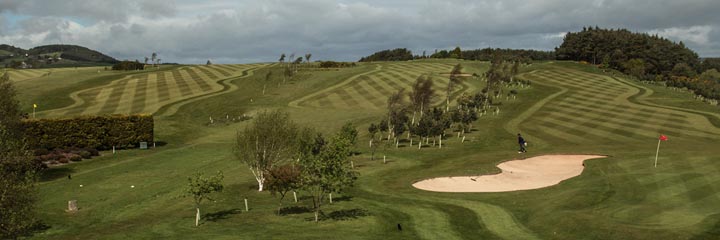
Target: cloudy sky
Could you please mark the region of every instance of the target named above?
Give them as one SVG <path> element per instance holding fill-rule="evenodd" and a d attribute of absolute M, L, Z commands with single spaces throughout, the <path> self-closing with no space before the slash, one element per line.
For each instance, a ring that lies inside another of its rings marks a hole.
<path fill-rule="evenodd" d="M 171 0 L 62 0 L 0 0 L 0 42 L 25 48 L 47 44 L 75 44 L 95 49 L 119 59 L 141 59 L 156 51 L 164 62 L 203 63 L 208 59 L 221 63 L 241 63 L 267 61 L 276 61 L 281 53 L 301 55 L 312 52 L 314 60 L 338 60 L 353 61 L 378 50 L 401 47 L 409 48 L 419 55 L 424 50 L 447 49 L 456 46 L 466 49 L 493 47 L 550 50 L 559 45 L 565 32 L 581 30 L 583 26 L 598 26 L 606 28 L 626 28 L 634 31 L 655 33 L 676 41 L 682 41 L 702 57 L 720 57 L 720 2 L 716 0 L 496 0 L 481 1 L 461 0 L 366 0 L 362 1 L 340 0 L 231 0 L 209 1 Z"/>

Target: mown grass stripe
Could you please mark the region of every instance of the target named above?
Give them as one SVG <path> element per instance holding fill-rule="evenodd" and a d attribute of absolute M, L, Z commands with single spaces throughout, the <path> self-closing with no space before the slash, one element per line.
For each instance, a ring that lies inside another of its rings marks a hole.
<path fill-rule="evenodd" d="M 84 112 L 84 114 L 110 113 L 114 112 L 114 111 L 119 105 L 119 101 L 123 94 L 123 92 L 127 85 L 129 85 L 129 80 L 121 80 L 116 84 L 112 86 L 112 90 L 110 95 L 102 102 L 98 104 L 102 106 L 95 112 Z"/>
<path fill-rule="evenodd" d="M 159 73 L 164 75 L 166 80 L 167 86 L 169 92 L 168 97 L 169 95 L 168 102 L 170 102 L 175 99 L 179 99 L 183 97 L 184 96 L 177 82 L 182 80 L 176 79 L 173 77 L 171 72 L 162 72 L 164 73 Z M 178 75 L 179 77 L 179 73 L 178 71 Z"/>
<path fill-rule="evenodd" d="M 176 84 L 177 88 L 180 92 L 180 96 L 184 97 L 193 95 L 193 92 L 188 83 L 188 82 L 192 80 L 185 79 L 190 77 L 188 76 L 182 76 L 185 71 L 179 70 L 175 70 L 171 72 L 173 76 L 170 80 Z"/>
<path fill-rule="evenodd" d="M 145 100 L 145 105 L 144 103 L 145 108 L 140 110 L 144 113 L 153 113 L 156 111 L 160 101 L 159 94 L 160 90 L 158 86 L 158 80 L 156 74 L 147 74 L 147 92 Z"/>
<path fill-rule="evenodd" d="M 198 73 L 195 68 L 189 68 L 187 72 L 192 80 L 198 85 L 202 92 L 207 92 L 212 91 L 212 87 L 203 79 L 207 79 L 214 82 L 216 81 L 212 80 L 217 78 L 218 77 L 213 74 L 211 75 L 214 76 L 209 78 L 211 79 L 200 77 Z"/>
<path fill-rule="evenodd" d="M 168 81 L 165 77 L 164 71 L 159 73 L 153 74 L 157 80 L 157 82 L 158 102 L 164 102 L 169 100 L 171 96 L 170 97 L 170 92 L 168 84 Z"/>
<path fill-rule="evenodd" d="M 212 66 L 207 67 L 217 72 L 225 77 L 228 77 L 232 75 L 232 74 L 225 69 L 219 66 L 215 65 L 210 65 Z"/>
<path fill-rule="evenodd" d="M 140 76 L 138 83 L 138 84 L 135 90 L 135 96 L 133 97 L 133 101 L 131 105 L 130 112 L 131 113 L 140 113 L 145 107 L 147 97 L 148 89 L 148 75 L 147 74 Z"/>
<path fill-rule="evenodd" d="M 358 88 L 356 89 L 358 93 L 362 94 L 361 97 L 362 97 L 367 101 L 371 103 L 374 107 L 378 109 L 383 107 L 384 104 L 385 106 L 385 101 L 383 99 L 383 94 L 378 91 L 373 87 L 369 85 L 367 81 L 359 81 L 358 85 L 357 86 Z"/>
<path fill-rule="evenodd" d="M 110 111 L 104 111 L 104 113 L 121 113 L 126 114 L 130 112 L 132 102 L 134 101 L 134 97 L 137 93 L 135 91 L 139 81 L 139 79 L 135 78 L 131 78 L 126 85 L 120 98 L 118 101 L 118 106 L 114 109 Z"/>
<path fill-rule="evenodd" d="M 219 78 L 216 74 L 210 71 L 203 67 L 193 67 L 188 69 L 188 71 L 191 71 L 193 72 L 198 76 L 202 74 L 206 77 L 201 77 L 199 78 L 206 79 L 210 79 L 214 80 L 218 78 Z"/>

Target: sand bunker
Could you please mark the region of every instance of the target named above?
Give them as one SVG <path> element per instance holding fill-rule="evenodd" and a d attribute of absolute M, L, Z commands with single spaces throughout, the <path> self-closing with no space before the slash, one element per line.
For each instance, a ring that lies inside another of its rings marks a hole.
<path fill-rule="evenodd" d="M 498 165 L 502 172 L 494 175 L 466 176 L 436 178 L 420 181 L 413 184 L 413 186 L 419 189 L 438 192 L 502 192 L 522 190 L 535 189 L 551 186 L 559 183 L 564 180 L 580 175 L 584 169 L 583 160 L 606 157 L 598 155 L 544 155 L 521 160 L 515 160 L 504 162 Z"/>

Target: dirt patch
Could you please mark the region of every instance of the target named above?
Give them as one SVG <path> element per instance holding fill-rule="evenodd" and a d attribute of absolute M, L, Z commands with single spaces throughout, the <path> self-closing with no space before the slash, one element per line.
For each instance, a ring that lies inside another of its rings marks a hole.
<path fill-rule="evenodd" d="M 494 175 L 466 176 L 446 177 L 429 179 L 417 182 L 412 185 L 419 189 L 437 192 L 502 192 L 535 189 L 551 186 L 559 183 L 564 180 L 580 175 L 584 168 L 583 160 L 602 158 L 606 156 L 594 155 L 544 155 L 521 160 L 515 160 L 504 162 L 498 165 L 502 172 Z"/>

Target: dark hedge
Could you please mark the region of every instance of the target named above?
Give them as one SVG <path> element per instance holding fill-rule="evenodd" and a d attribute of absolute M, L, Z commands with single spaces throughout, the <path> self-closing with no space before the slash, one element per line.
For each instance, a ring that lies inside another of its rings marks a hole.
<path fill-rule="evenodd" d="M 38 148 L 50 149 L 74 147 L 79 148 L 109 149 L 115 146 L 121 148 L 139 145 L 139 142 L 153 142 L 153 137 L 154 121 L 152 116 L 148 115 L 112 115 L 110 116 L 89 116 L 67 119 L 40 119 L 23 121 L 23 128 L 27 138 L 31 149 L 40 149 Z"/>

